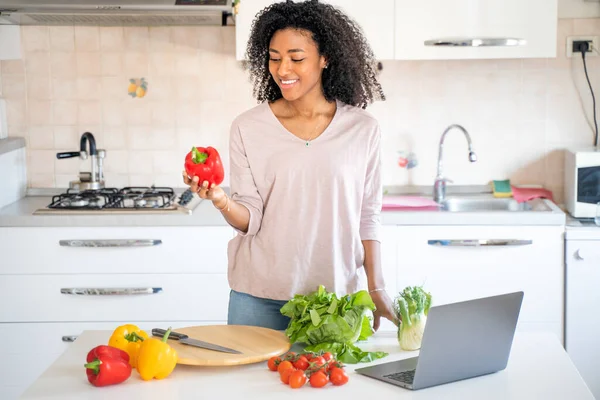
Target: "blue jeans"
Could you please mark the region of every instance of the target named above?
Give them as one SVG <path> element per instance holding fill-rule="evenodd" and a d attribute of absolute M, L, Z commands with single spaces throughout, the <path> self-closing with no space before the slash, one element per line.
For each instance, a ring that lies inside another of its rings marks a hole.
<path fill-rule="evenodd" d="M 280 309 L 287 301 L 282 301 L 260 298 L 232 290 L 231 289 L 230 294 L 228 314 L 228 325 L 243 325 L 258 326 L 278 330 L 285 330 L 289 324 L 290 318 L 281 314 Z"/>

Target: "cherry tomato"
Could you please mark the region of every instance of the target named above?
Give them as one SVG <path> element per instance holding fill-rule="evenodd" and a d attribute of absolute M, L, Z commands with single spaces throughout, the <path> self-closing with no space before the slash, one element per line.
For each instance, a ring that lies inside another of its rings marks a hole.
<path fill-rule="evenodd" d="M 321 366 L 325 364 L 326 360 L 321 356 L 316 356 L 310 360 L 311 363 L 317 366 Z"/>
<path fill-rule="evenodd" d="M 284 360 L 279 363 L 277 370 L 280 374 L 285 370 L 287 369 L 294 368 L 292 363 L 290 361 Z"/>
<path fill-rule="evenodd" d="M 319 371 L 311 375 L 309 380 L 311 386 L 316 388 L 320 388 L 326 385 L 328 381 L 328 379 L 325 373 L 321 371 Z"/>
<path fill-rule="evenodd" d="M 341 362 L 337 361 L 333 361 L 329 363 L 328 367 L 328 371 L 332 371 L 335 368 L 343 368 L 343 364 Z"/>
<path fill-rule="evenodd" d="M 332 353 L 330 352 L 325 352 L 322 356 L 325 361 L 328 362 L 332 360 L 334 358 Z"/>
<path fill-rule="evenodd" d="M 294 370 L 289 377 L 289 384 L 291 388 L 299 388 L 305 385 L 307 381 L 307 378 L 304 372 L 305 371 L 299 370 Z"/>
<path fill-rule="evenodd" d="M 279 363 L 282 361 L 280 357 L 276 356 L 274 356 L 269 359 L 267 364 L 270 371 L 277 371 Z"/>
<path fill-rule="evenodd" d="M 344 385 L 344 384 L 348 382 L 349 378 L 349 377 L 343 368 L 333 368 L 330 373 L 330 377 L 329 378 L 332 384 L 338 386 Z"/>
<path fill-rule="evenodd" d="M 309 367 L 309 363 L 306 357 L 302 355 L 293 363 L 293 366 L 296 368 L 304 371 L 305 370 Z"/>
<path fill-rule="evenodd" d="M 284 369 L 281 373 L 280 371 L 280 379 L 285 385 L 289 384 L 290 378 L 292 374 L 296 371 L 298 371 L 294 368 L 292 367 Z"/>

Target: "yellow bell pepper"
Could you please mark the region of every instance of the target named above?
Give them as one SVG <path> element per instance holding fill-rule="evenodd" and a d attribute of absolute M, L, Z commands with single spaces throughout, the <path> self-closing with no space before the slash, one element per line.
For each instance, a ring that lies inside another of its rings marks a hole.
<path fill-rule="evenodd" d="M 160 379 L 168 377 L 174 369 L 178 360 L 178 355 L 175 349 L 170 346 L 167 341 L 171 331 L 170 326 L 161 340 L 154 338 L 149 338 L 142 343 L 138 356 L 137 365 L 137 370 L 143 380 Z"/>
<path fill-rule="evenodd" d="M 117 327 L 114 331 L 109 340 L 108 345 L 123 350 L 129 354 L 129 362 L 132 368 L 136 368 L 139 350 L 144 340 L 148 339 L 148 334 L 135 325 L 131 324 L 127 324 Z"/>

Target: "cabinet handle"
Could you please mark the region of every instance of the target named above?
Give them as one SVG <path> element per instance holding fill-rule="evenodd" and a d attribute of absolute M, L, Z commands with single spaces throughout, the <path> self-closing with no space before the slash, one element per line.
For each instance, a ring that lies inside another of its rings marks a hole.
<path fill-rule="evenodd" d="M 162 292 L 163 289 L 160 287 L 150 287 L 146 288 L 61 288 L 61 294 L 74 295 L 80 295 L 93 296 L 98 295 L 102 296 L 111 295 L 139 295 L 154 294 Z"/>
<path fill-rule="evenodd" d="M 575 254 L 575 258 L 579 260 L 584 260 L 584 257 L 583 257 L 581 249 L 577 249 L 579 250 L 576 250 Z"/>
<path fill-rule="evenodd" d="M 460 240 L 428 240 L 428 245 L 437 246 L 453 246 L 468 247 L 491 246 L 517 246 L 530 245 L 534 242 L 531 240 L 507 239 L 464 239 Z"/>
<path fill-rule="evenodd" d="M 139 247 L 147 247 L 156 246 L 162 244 L 162 240 L 156 239 L 103 239 L 99 240 L 60 240 L 58 245 L 65 247 Z"/>
<path fill-rule="evenodd" d="M 72 335 L 70 336 L 62 336 L 62 341 L 65 342 L 75 342 L 78 336 L 76 335 Z"/>

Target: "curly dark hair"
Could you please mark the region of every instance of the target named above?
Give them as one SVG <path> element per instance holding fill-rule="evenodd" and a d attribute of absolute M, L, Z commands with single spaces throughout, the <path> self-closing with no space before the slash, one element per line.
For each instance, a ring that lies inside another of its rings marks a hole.
<path fill-rule="evenodd" d="M 275 3 L 265 8 L 257 14 L 252 24 L 251 32 L 246 51 L 246 65 L 250 73 L 250 78 L 253 84 L 253 94 L 259 102 L 268 101 L 272 102 L 282 97 L 281 91 L 269 72 L 269 45 L 272 37 L 276 31 L 289 28 L 306 30 L 310 32 L 320 54 L 326 58 L 329 67 L 322 72 L 322 87 L 325 98 L 329 101 L 338 100 L 364 109 L 370 103 L 377 99 L 386 100 L 380 84 L 377 80 L 376 63 L 373 52 L 357 23 L 332 5 L 320 3 L 316 0 L 298 2 L 288 1 Z"/>

